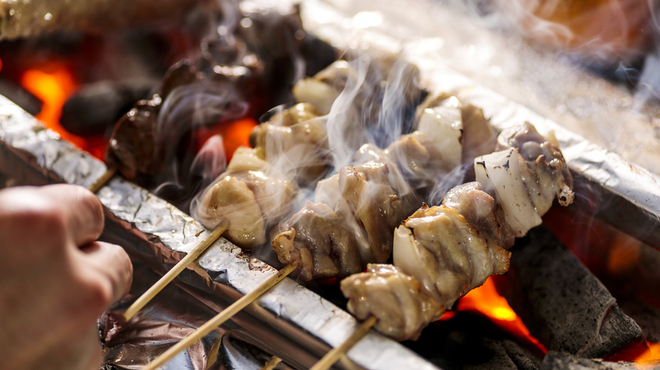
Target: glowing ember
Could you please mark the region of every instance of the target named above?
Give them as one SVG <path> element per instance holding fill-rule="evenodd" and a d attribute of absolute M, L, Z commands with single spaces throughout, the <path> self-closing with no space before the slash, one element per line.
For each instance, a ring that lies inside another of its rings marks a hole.
<path fill-rule="evenodd" d="M 21 77 L 21 83 L 25 89 L 32 93 L 44 103 L 41 111 L 36 117 L 44 123 L 46 127 L 56 132 L 64 139 L 81 149 L 87 149 L 87 142 L 82 138 L 68 133 L 59 123 L 63 105 L 76 88 L 77 84 L 71 72 L 65 65 L 58 63 L 52 63 L 42 68 L 29 70 L 23 73 Z"/>
<path fill-rule="evenodd" d="M 660 360 L 660 343 L 648 343 L 649 349 L 641 355 L 635 359 L 635 363 L 640 364 L 650 363 L 654 363 Z"/>
<path fill-rule="evenodd" d="M 223 144 L 228 163 L 231 159 L 233 154 L 239 146 L 250 147 L 249 140 L 250 135 L 254 127 L 257 126 L 257 122 L 250 118 L 244 118 L 239 120 L 227 123 L 221 124 L 213 128 L 201 128 L 196 134 L 197 139 L 195 141 L 198 145 L 197 152 L 208 138 L 219 133 L 223 138 Z"/>
<path fill-rule="evenodd" d="M 491 276 L 482 286 L 472 290 L 458 301 L 457 311 L 476 311 L 488 317 L 499 326 L 521 340 L 525 341 L 539 348 L 543 353 L 547 353 L 545 347 L 535 338 L 530 333 L 522 321 L 512 309 L 509 305 L 506 299 L 499 295 Z"/>

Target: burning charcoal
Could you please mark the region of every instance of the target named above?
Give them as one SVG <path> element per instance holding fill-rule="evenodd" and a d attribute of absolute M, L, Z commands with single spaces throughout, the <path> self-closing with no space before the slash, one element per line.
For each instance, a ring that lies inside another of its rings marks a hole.
<path fill-rule="evenodd" d="M 15 103 L 23 109 L 32 115 L 38 114 L 42 108 L 42 102 L 36 97 L 22 87 L 4 79 L 0 79 L 0 95 L 4 96 Z"/>
<path fill-rule="evenodd" d="M 641 340 L 642 332 L 640 328 L 631 318 L 624 314 L 608 290 L 544 226 L 530 230 L 528 236 L 518 242 L 512 254 L 511 265 L 508 275 L 497 280 L 498 288 L 529 329 L 532 335 L 539 339 L 549 350 L 561 351 L 585 357 L 603 357 L 623 348 L 632 346 Z"/>
<path fill-rule="evenodd" d="M 111 81 L 107 80 L 86 85 L 81 88 L 64 104 L 60 121 L 64 128 L 71 133 L 78 135 L 102 134 L 113 125 L 139 100 L 148 98 L 150 92 L 155 89 L 158 83 L 152 80 L 130 81 Z"/>
<path fill-rule="evenodd" d="M 243 19 L 232 29 L 227 29 L 227 25 L 219 25 L 217 33 L 202 41 L 200 57 L 192 62 L 180 61 L 168 71 L 157 94 L 150 99 L 138 102 L 116 125 L 109 147 L 108 161 L 117 165 L 122 175 L 155 192 L 184 210 L 188 209 L 192 196 L 203 186 L 208 185 L 212 178 L 203 173 L 201 179 L 191 173 L 197 152 L 212 131 L 239 119 L 258 116 L 273 106 L 292 99 L 290 90 L 294 80 L 302 74 L 298 50 L 305 35 L 297 12 L 284 13 L 277 9 L 249 9 L 253 11 L 239 14 Z"/>
<path fill-rule="evenodd" d="M 487 318 L 479 314 L 468 312 L 460 312 L 450 319 L 434 322 L 425 329 L 417 341 L 403 343 L 408 347 L 412 349 L 443 369 L 449 370 L 468 369 L 474 370 L 489 369 L 533 370 L 538 369 L 543 355 L 542 351 L 529 343 L 517 339 L 497 326 Z"/>
<path fill-rule="evenodd" d="M 653 365 L 645 366 L 637 365 L 633 363 L 617 362 L 609 362 L 582 358 L 567 354 L 553 351 L 547 352 L 547 354 L 539 370 L 630 370 L 637 369 L 635 370 L 651 369 L 655 367 Z"/>

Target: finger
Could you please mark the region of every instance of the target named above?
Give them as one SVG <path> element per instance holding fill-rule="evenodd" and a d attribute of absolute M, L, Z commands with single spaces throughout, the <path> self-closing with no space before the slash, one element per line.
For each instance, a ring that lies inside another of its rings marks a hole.
<path fill-rule="evenodd" d="M 103 209 L 101 203 L 95 195 L 83 187 L 72 185 L 59 184 L 41 187 L 37 189 L 51 205 L 55 213 L 61 217 L 64 224 L 64 228 L 77 246 L 83 246 L 95 240 L 101 235 L 104 225 Z"/>
<path fill-rule="evenodd" d="M 86 275 L 84 279 L 88 284 L 88 288 L 91 289 L 91 296 L 94 301 L 89 303 L 99 309 L 98 315 L 108 306 L 116 302 L 128 293 L 131 285 L 133 272 L 132 265 L 128 256 L 122 248 L 113 244 L 102 242 L 92 242 L 79 251 L 80 265 Z"/>

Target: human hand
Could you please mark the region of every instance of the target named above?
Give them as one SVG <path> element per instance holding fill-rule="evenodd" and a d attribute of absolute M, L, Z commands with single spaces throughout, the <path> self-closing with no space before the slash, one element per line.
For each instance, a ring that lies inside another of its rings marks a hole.
<path fill-rule="evenodd" d="M 98 337 L 96 320 L 107 306 L 115 302 L 128 292 L 132 278 L 132 266 L 126 253 L 119 246 L 95 241 L 104 229 L 102 205 L 93 194 L 82 187 L 70 185 L 51 185 L 37 188 L 33 187 L 12 188 L 0 191 L 0 360 L 2 369 L 56 369 L 79 370 L 98 369 L 101 363 L 101 350 Z"/>

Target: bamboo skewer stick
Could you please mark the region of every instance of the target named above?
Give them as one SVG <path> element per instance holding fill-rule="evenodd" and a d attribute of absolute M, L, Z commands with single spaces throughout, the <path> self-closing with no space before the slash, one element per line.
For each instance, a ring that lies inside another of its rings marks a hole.
<path fill-rule="evenodd" d="M 105 173 L 98 178 L 95 182 L 91 184 L 88 188 L 92 193 L 95 193 L 109 181 L 116 174 L 117 170 L 116 166 L 112 166 L 107 169 Z"/>
<path fill-rule="evenodd" d="M 145 370 L 153 370 L 165 364 L 176 355 L 189 347 L 229 319 L 248 305 L 253 302 L 295 270 L 296 265 L 287 265 L 255 289 L 238 300 L 200 327 L 194 332 L 176 344 L 142 369 Z"/>
<path fill-rule="evenodd" d="M 310 370 L 327 370 L 342 356 L 369 332 L 372 326 L 377 322 L 377 318 L 375 316 L 371 316 L 365 320 L 347 340 L 337 347 L 328 352 L 322 359 L 313 366 Z"/>
<path fill-rule="evenodd" d="M 164 275 L 151 287 L 144 293 L 124 312 L 123 317 L 127 322 L 159 292 L 177 276 L 189 265 L 194 261 L 215 241 L 216 241 L 227 228 L 229 223 L 228 219 L 223 219 L 217 227 L 198 245 L 191 251 L 171 269 Z"/>
<path fill-rule="evenodd" d="M 276 356 L 272 356 L 271 361 L 270 361 L 267 363 L 265 365 L 261 370 L 273 370 L 281 361 L 282 363 L 282 359 Z"/>

